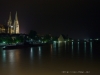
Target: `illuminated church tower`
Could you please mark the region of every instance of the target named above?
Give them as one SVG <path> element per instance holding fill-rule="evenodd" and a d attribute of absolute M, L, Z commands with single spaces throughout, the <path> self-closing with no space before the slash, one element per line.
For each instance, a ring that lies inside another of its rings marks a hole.
<path fill-rule="evenodd" d="M 12 25 L 11 13 L 11 11 L 9 17 L 7 24 L 8 26 L 8 33 L 11 34 L 19 34 L 19 24 L 17 15 L 17 11 L 15 15 L 14 23 Z"/>
<path fill-rule="evenodd" d="M 11 11 L 9 17 L 7 24 L 8 26 L 8 31 L 7 32 L 11 34 L 13 33 L 13 29 L 11 16 Z"/>
<path fill-rule="evenodd" d="M 15 15 L 14 26 L 14 32 L 15 34 L 19 34 L 19 24 L 17 15 L 17 11 Z"/>

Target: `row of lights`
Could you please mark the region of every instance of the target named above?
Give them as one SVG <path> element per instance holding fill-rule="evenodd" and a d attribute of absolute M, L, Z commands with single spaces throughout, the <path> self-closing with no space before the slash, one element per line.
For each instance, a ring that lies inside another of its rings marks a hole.
<path fill-rule="evenodd" d="M 68 40 L 68 42 L 71 41 L 73 42 L 75 40 L 69 40 L 69 39 L 66 41 L 63 42 L 67 42 Z M 90 41 L 88 39 L 84 39 L 84 41 Z M 100 39 L 94 39 L 98 41 Z M 79 39 L 76 41 L 81 41 Z M 91 42 L 93 39 L 90 39 Z M 60 42 L 61 42 L 63 41 L 57 41 Z M 58 42 L 56 41 L 54 41 L 54 42 Z"/>

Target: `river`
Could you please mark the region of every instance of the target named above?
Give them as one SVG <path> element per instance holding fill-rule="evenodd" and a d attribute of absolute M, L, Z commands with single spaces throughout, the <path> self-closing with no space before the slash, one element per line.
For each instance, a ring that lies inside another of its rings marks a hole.
<path fill-rule="evenodd" d="M 2 50 L 1 48 L 0 53 L 0 75 L 100 75 L 100 45 L 96 43 L 90 42 L 89 43 L 85 42 L 79 43 L 81 42 L 69 42 L 71 43 L 66 42 L 62 43 L 58 43 L 54 42 L 53 44 L 45 45 L 46 46 L 33 47 L 20 49 Z"/>

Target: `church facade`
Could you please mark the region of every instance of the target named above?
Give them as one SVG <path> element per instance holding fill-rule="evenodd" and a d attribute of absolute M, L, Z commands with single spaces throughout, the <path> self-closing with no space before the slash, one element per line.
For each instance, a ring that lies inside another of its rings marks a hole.
<path fill-rule="evenodd" d="M 0 33 L 6 33 L 6 29 L 5 29 L 4 25 L 0 24 Z"/>
<path fill-rule="evenodd" d="M 8 29 L 7 27 L 7 33 L 12 34 L 19 34 L 20 33 L 19 30 L 19 23 L 17 13 L 16 11 L 14 22 L 12 22 L 11 13 L 11 11 L 9 17 L 7 24 Z"/>

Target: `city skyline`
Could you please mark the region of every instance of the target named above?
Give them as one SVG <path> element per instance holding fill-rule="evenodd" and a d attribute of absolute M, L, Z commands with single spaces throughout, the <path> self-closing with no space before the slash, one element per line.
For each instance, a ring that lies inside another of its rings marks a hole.
<path fill-rule="evenodd" d="M 99 13 L 100 11 L 99 6 L 99 1 L 95 1 L 91 0 L 91 2 L 89 1 L 83 1 L 85 0 L 78 1 L 80 0 L 74 1 L 69 0 L 65 1 L 55 1 L 49 0 L 45 1 L 43 0 L 41 2 L 37 0 L 37 1 L 26 0 L 23 2 L 18 0 L 14 2 L 10 0 L 8 1 L 1 1 L 0 8 L 1 12 L 0 13 L 0 24 L 4 24 L 6 25 L 7 23 L 9 12 L 12 12 L 12 16 L 17 10 L 18 14 L 19 21 L 20 27 L 20 32 L 23 33 L 27 33 L 31 30 L 34 30 L 38 32 L 36 33 L 42 34 L 46 34 L 50 33 L 50 34 L 59 36 L 61 34 L 69 35 L 69 37 L 76 38 L 87 38 L 96 37 L 100 37 L 99 32 L 99 20 L 100 15 Z"/>

